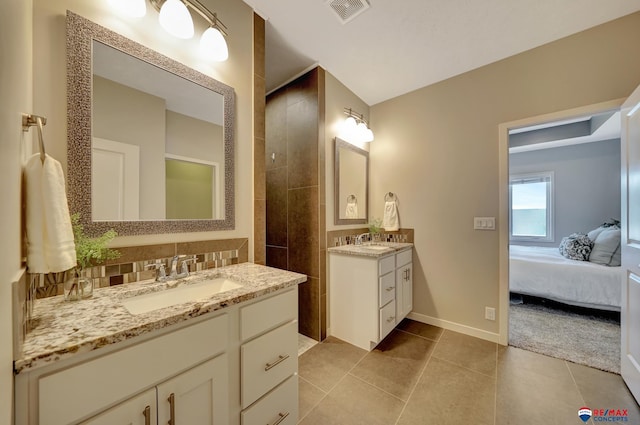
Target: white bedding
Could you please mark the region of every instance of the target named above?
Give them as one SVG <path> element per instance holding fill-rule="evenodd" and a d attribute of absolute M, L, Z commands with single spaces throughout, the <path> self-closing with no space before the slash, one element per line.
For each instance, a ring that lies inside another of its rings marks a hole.
<path fill-rule="evenodd" d="M 563 257 L 555 247 L 538 247 L 510 245 L 510 291 L 527 295 L 538 296 L 573 305 L 616 311 L 620 311 L 622 276 L 621 267 L 608 267 L 584 261 L 571 260 Z"/>

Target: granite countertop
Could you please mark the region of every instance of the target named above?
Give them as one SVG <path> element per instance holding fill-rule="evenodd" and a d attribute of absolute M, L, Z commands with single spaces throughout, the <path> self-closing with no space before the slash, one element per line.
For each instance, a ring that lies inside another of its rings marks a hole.
<path fill-rule="evenodd" d="M 331 247 L 327 249 L 331 253 L 335 253 L 358 256 L 364 256 L 378 258 L 413 247 L 413 243 L 385 242 L 376 242 L 374 243 L 367 243 L 360 245 L 352 245 L 354 244 Z"/>
<path fill-rule="evenodd" d="M 37 300 L 34 304 L 32 330 L 27 334 L 19 357 L 14 362 L 15 374 L 20 373 L 67 358 L 79 353 L 87 352 L 200 316 L 306 281 L 306 275 L 249 263 L 244 263 L 193 273 L 186 278 L 165 282 L 146 281 L 94 290 L 92 298 L 70 302 L 65 301 L 63 296 L 59 296 Z M 243 284 L 241 287 L 214 295 L 208 298 L 180 304 L 136 315 L 132 314 L 119 302 L 125 298 L 210 279 L 216 277 L 225 277 Z"/>

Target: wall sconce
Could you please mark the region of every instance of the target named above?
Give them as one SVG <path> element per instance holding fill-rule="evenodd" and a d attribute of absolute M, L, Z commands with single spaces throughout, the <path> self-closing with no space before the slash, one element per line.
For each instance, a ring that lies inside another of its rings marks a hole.
<path fill-rule="evenodd" d="M 203 34 L 200 40 L 200 51 L 202 55 L 216 61 L 225 61 L 228 57 L 228 47 L 225 39 L 227 27 L 217 18 L 216 13 L 212 13 L 201 3 L 197 0 L 149 0 L 150 4 L 159 12 L 159 21 L 162 28 L 173 36 L 184 39 L 191 39 L 194 35 L 194 23 L 189 8 L 197 13 L 208 23 L 209 27 Z M 136 17 L 143 17 L 146 13 L 146 0 L 110 0 L 111 4 L 127 16 Z"/>
<path fill-rule="evenodd" d="M 345 108 L 344 113 L 348 116 L 342 126 L 339 137 L 342 139 L 352 143 L 369 142 L 374 141 L 374 136 L 372 131 L 368 126 L 368 124 L 364 118 L 363 114 L 360 114 L 354 111 L 350 108 Z"/>

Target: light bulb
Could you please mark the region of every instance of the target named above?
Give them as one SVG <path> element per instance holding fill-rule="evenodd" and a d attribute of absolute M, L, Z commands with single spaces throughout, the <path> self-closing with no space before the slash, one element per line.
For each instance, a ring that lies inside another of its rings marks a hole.
<path fill-rule="evenodd" d="M 160 24 L 167 32 L 176 37 L 184 39 L 192 38 L 194 34 L 194 27 L 192 18 L 185 4 L 178 0 L 166 0 L 162 6 L 160 12 L 159 20 Z"/>
<path fill-rule="evenodd" d="M 340 134 L 340 138 L 347 141 L 353 141 L 357 130 L 357 126 L 356 122 L 354 118 L 350 116 L 344 121 L 342 125 Z"/>
<path fill-rule="evenodd" d="M 374 136 L 372 130 L 368 128 L 367 128 L 364 133 L 364 136 L 363 141 L 366 142 L 371 142 L 374 140 Z"/>
<path fill-rule="evenodd" d="M 368 128 L 364 122 L 360 122 L 357 126 L 357 138 L 358 142 L 366 142 Z"/>
<path fill-rule="evenodd" d="M 202 55 L 211 59 L 211 60 L 220 62 L 228 59 L 228 48 L 224 37 L 218 29 L 214 27 L 209 27 L 203 34 L 200 41 L 200 51 Z"/>
<path fill-rule="evenodd" d="M 121 13 L 125 15 L 130 17 L 139 18 L 145 16 L 146 12 L 146 0 L 110 0 L 110 4 L 117 10 Z"/>

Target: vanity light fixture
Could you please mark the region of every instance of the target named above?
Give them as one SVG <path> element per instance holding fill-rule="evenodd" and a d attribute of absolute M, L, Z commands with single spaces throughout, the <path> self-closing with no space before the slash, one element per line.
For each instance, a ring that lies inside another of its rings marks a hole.
<path fill-rule="evenodd" d="M 344 140 L 354 143 L 366 142 L 370 142 L 374 140 L 374 136 L 372 131 L 368 126 L 368 124 L 364 118 L 363 114 L 360 114 L 352 110 L 352 108 L 344 108 L 344 113 L 348 116 L 342 126 L 341 133 L 339 137 Z"/>
<path fill-rule="evenodd" d="M 162 27 L 169 33 L 179 38 L 188 39 L 192 38 L 194 34 L 194 26 L 192 15 L 189 10 L 194 11 L 206 21 L 209 27 L 203 34 L 200 41 L 200 50 L 202 54 L 214 61 L 225 61 L 228 57 L 228 48 L 225 38 L 227 35 L 226 30 L 226 26 L 217 18 L 217 14 L 210 11 L 198 0 L 149 0 L 152 6 L 160 13 L 159 20 Z M 111 0 L 123 2 L 127 0 Z"/>

